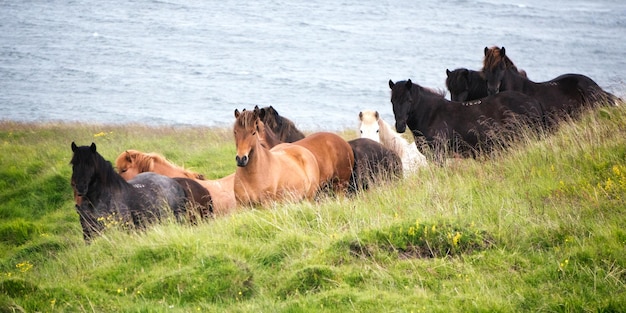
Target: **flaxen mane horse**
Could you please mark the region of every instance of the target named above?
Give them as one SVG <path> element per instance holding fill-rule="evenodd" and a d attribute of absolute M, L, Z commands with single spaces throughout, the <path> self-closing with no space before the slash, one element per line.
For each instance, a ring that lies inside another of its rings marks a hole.
<path fill-rule="evenodd" d="M 454 102 L 446 100 L 442 95 L 415 84 L 410 80 L 395 83 L 390 80 L 391 96 L 397 131 L 402 134 L 408 125 L 417 142 L 422 136 L 438 158 L 454 153 L 467 157 L 474 157 L 480 154 L 487 153 L 496 147 L 506 145 L 507 141 L 518 135 L 520 128 L 530 127 L 531 129 L 542 128 L 543 122 L 543 111 L 541 105 L 533 98 L 517 92 L 504 92 L 473 102 Z"/>
<path fill-rule="evenodd" d="M 359 128 L 361 138 L 367 138 L 380 143 L 387 148 L 395 152 L 399 156 L 402 161 L 402 167 L 405 173 L 411 173 L 416 171 L 422 167 L 427 166 L 427 162 L 426 158 L 417 148 L 416 144 L 410 143 L 392 128 L 387 122 L 382 119 L 377 111 L 369 110 L 364 110 L 359 113 L 359 119 L 360 123 Z"/>
<path fill-rule="evenodd" d="M 314 199 L 319 187 L 319 169 L 314 155 L 307 149 L 301 146 L 286 143 L 280 144 L 270 150 L 261 144 L 258 132 L 258 123 L 259 119 L 258 111 L 246 111 L 240 112 L 236 109 L 234 113 L 236 119 L 233 128 L 237 151 L 236 156 L 237 168 L 234 179 L 234 192 L 238 203 L 245 205 L 253 205 L 258 204 L 265 205 L 273 201 L 288 200 L 297 201 L 305 198 Z"/>
<path fill-rule="evenodd" d="M 136 176 L 137 174 L 145 172 L 153 172 L 173 178 L 178 177 L 185 177 L 193 179 L 208 191 L 212 199 L 213 211 L 214 215 L 223 215 L 232 212 L 236 207 L 236 202 L 233 190 L 234 178 L 234 173 L 225 177 L 215 180 L 205 180 L 203 175 L 186 170 L 179 166 L 170 162 L 158 154 L 154 153 L 146 153 L 136 150 L 127 150 L 119 155 L 116 160 L 116 167 L 119 173 L 124 179 L 129 180 Z"/>
<path fill-rule="evenodd" d="M 77 146 L 73 141 L 71 147 L 74 155 L 71 160 L 72 170 L 71 182 L 76 196 L 80 198 L 76 205 L 83 231 L 84 240 L 88 242 L 95 236 L 99 234 L 109 225 L 118 225 L 124 228 L 143 228 L 151 223 L 170 216 L 171 211 L 177 219 L 184 218 L 186 209 L 186 198 L 184 189 L 179 183 L 168 177 L 153 173 L 143 173 L 127 182 L 114 170 L 110 162 L 106 161 L 97 151 L 94 142 L 89 146 Z"/>
<path fill-rule="evenodd" d="M 279 115 L 277 111 L 271 106 L 270 106 L 259 109 L 263 112 L 259 115 L 262 116 L 261 120 L 265 125 L 267 127 L 272 130 L 277 137 L 281 142 L 289 143 L 297 141 L 304 138 L 305 136 L 302 132 L 297 129 L 294 123 L 290 120 L 284 117 Z"/>
<path fill-rule="evenodd" d="M 203 180 L 205 176 L 185 169 L 168 161 L 164 156 L 156 153 L 145 153 L 135 150 L 130 149 L 120 154 L 117 158 L 115 164 L 120 175 L 127 180 L 132 178 L 138 174 L 144 172 L 155 172 L 170 177 L 184 177 Z"/>
<path fill-rule="evenodd" d="M 509 90 L 518 91 L 537 99 L 544 107 L 547 115 L 546 119 L 552 124 L 556 124 L 561 119 L 567 116 L 576 117 L 585 107 L 591 107 L 601 104 L 617 104 L 618 98 L 599 87 L 593 80 L 586 76 L 578 74 L 565 74 L 546 82 L 540 83 L 534 82 L 518 74 L 516 67 L 506 54 L 505 48 L 493 47 L 489 48 L 485 47 L 485 54 L 482 71 L 487 81 L 488 94 L 495 94 L 501 91 Z"/>

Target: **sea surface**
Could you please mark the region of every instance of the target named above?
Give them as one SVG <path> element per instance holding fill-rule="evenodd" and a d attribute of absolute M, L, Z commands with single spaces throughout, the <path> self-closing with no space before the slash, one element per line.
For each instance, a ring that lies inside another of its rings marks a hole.
<path fill-rule="evenodd" d="M 495 0 L 403 0 L 215 1 L 173 0 L 169 1 L 141 0 L 78 1 L 70 0 L 0 0 L 0 120 L 31 121 L 60 121 L 109 124 L 132 123 L 163 125 L 230 127 L 234 120 L 233 110 L 272 105 L 280 114 L 291 119 L 303 130 L 340 130 L 356 127 L 360 109 L 377 109 L 387 121 L 393 121 L 388 82 L 407 79 L 426 87 L 445 90 L 446 69 L 464 67 L 477 70 L 482 67 L 483 48 L 494 45 L 506 47 L 507 55 L 535 81 L 545 81 L 565 73 L 586 74 L 607 90 L 621 96 L 626 95 L 626 0 L 579 1 L 575 0 L 516 0 L 505 4 Z"/>

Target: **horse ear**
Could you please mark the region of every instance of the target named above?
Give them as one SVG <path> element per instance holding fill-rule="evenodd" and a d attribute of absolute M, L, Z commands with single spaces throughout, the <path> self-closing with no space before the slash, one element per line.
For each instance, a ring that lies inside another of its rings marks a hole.
<path fill-rule="evenodd" d="M 74 153 L 77 149 L 78 148 L 76 144 L 74 143 L 76 142 L 72 142 L 71 145 L 72 150 Z"/>
<path fill-rule="evenodd" d="M 359 113 L 359 118 L 362 122 L 363 113 L 361 110 Z"/>
<path fill-rule="evenodd" d="M 125 152 L 125 158 L 127 162 L 132 163 L 133 156 L 132 158 L 132 156 L 128 151 L 127 149 Z"/>
<path fill-rule="evenodd" d="M 446 69 L 446 75 L 449 77 L 451 73 L 452 72 L 448 70 L 450 69 Z"/>
<path fill-rule="evenodd" d="M 262 108 L 258 110 L 258 114 L 260 119 L 263 120 L 264 120 L 266 115 L 266 111 L 265 108 Z"/>
<path fill-rule="evenodd" d="M 95 153 L 96 151 L 96 145 L 93 141 L 90 146 L 90 150 Z"/>
<path fill-rule="evenodd" d="M 393 81 L 390 79 L 389 82 L 389 86 L 392 90 L 394 86 L 395 85 Z"/>
<path fill-rule="evenodd" d="M 237 110 L 239 109 L 235 109 L 234 114 L 235 118 L 238 118 L 240 114 L 241 113 Z"/>
<path fill-rule="evenodd" d="M 489 49 L 488 48 L 488 47 L 485 47 L 484 50 L 484 54 L 486 57 Z"/>
<path fill-rule="evenodd" d="M 379 112 L 377 111 L 375 111 L 375 114 L 376 120 L 380 120 L 379 119 L 380 115 L 379 117 Z"/>
<path fill-rule="evenodd" d="M 411 90 L 412 84 L 413 86 L 411 79 L 407 79 L 409 80 L 405 83 L 406 88 L 409 90 Z"/>
<path fill-rule="evenodd" d="M 502 58 L 503 57 L 505 56 L 505 48 L 503 45 L 501 49 L 500 50 Z"/>

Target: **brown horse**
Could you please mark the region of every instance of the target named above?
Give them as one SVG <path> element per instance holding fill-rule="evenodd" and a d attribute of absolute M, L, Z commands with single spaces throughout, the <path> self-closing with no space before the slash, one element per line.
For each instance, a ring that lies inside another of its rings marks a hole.
<path fill-rule="evenodd" d="M 319 173 L 317 161 L 312 153 L 307 149 L 301 146 L 286 143 L 280 144 L 270 149 L 261 144 L 258 132 L 259 119 L 258 111 L 247 111 L 239 112 L 236 108 L 234 115 L 236 119 L 233 128 L 237 152 L 236 156 L 237 166 L 234 179 L 234 192 L 238 203 L 248 205 L 260 204 L 265 205 L 272 201 L 283 200 L 290 200 L 297 201 L 304 198 L 313 199 L 317 192 L 319 185 Z"/>
<path fill-rule="evenodd" d="M 236 202 L 233 190 L 234 180 L 234 174 L 215 180 L 204 180 L 204 176 L 184 169 L 170 162 L 158 154 L 154 153 L 146 153 L 136 150 L 127 150 L 119 155 L 116 160 L 116 167 L 120 175 L 126 180 L 130 180 L 140 173 L 147 172 L 153 172 L 170 177 L 185 177 L 193 179 L 207 190 L 211 196 L 215 215 L 221 215 L 231 212 L 236 206 Z"/>
<path fill-rule="evenodd" d="M 565 74 L 546 82 L 536 83 L 519 74 L 514 64 L 506 54 L 505 48 L 492 47 L 490 48 L 484 47 L 483 73 L 487 81 L 487 88 L 490 95 L 507 90 L 518 91 L 537 99 L 544 107 L 546 112 L 546 120 L 552 124 L 567 116 L 575 117 L 586 107 L 609 103 L 617 104 L 618 98 L 602 89 L 589 77 L 578 74 Z"/>
<path fill-rule="evenodd" d="M 320 189 L 330 188 L 336 192 L 344 193 L 348 190 L 355 158 L 352 149 L 348 143 L 338 135 L 327 132 L 316 132 L 292 143 L 304 147 L 312 152 L 315 157 L 319 167 Z M 262 121 L 267 111 L 256 107 L 254 112 L 258 112 L 260 120 L 258 124 L 259 136 L 267 147 L 271 148 L 281 143 L 281 142 L 271 129 L 266 126 Z"/>
<path fill-rule="evenodd" d="M 135 150 L 126 150 L 117 157 L 116 162 L 116 167 L 120 175 L 127 180 L 131 179 L 138 174 L 144 172 L 155 172 L 168 177 L 184 177 L 203 180 L 204 176 L 200 174 L 187 170 L 170 162 L 162 155 L 155 153 L 145 153 Z"/>
<path fill-rule="evenodd" d="M 284 117 L 280 116 L 276 110 L 271 106 L 259 109 L 262 113 L 260 114 L 261 120 L 270 129 L 275 133 L 278 139 L 282 142 L 290 143 L 304 138 L 305 136 L 301 131 L 297 129 L 294 123 L 290 120 Z"/>
<path fill-rule="evenodd" d="M 183 188 L 187 202 L 190 207 L 187 211 L 187 220 L 193 224 L 197 224 L 198 216 L 201 220 L 205 220 L 213 216 L 213 205 L 211 196 L 207 189 L 195 180 L 190 178 L 180 177 L 174 177 L 173 179 L 180 184 Z"/>

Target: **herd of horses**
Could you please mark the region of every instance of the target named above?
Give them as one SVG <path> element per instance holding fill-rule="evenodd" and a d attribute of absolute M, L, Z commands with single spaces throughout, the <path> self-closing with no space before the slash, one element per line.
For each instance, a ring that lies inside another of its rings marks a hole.
<path fill-rule="evenodd" d="M 194 222 L 227 214 L 240 207 L 259 205 L 266 206 L 275 201 L 313 200 L 322 193 L 349 195 L 383 180 L 397 180 L 430 164 L 421 152 L 419 142 L 425 143 L 435 161 L 451 156 L 472 157 L 487 155 L 497 147 L 504 147 L 526 130 L 544 132 L 555 128 L 561 120 L 579 115 L 584 109 L 604 105 L 617 105 L 622 100 L 605 91 L 589 78 L 579 74 L 565 74 L 544 83 L 533 82 L 507 57 L 505 47 L 485 47 L 483 70 L 477 71 L 462 68 L 447 72 L 446 82 L 452 101 L 446 99 L 445 94 L 416 84 L 411 79 L 389 83 L 396 129 L 382 119 L 377 111 L 364 110 L 359 113 L 360 139 L 346 140 L 332 132 L 316 132 L 305 136 L 291 120 L 280 115 L 272 106 L 250 110 L 234 111 L 233 133 L 236 147 L 236 172 L 219 179 L 209 180 L 204 175 L 187 170 L 170 162 L 160 155 L 128 149 L 115 159 L 115 167 L 98 153 L 95 143 L 88 146 L 78 146 L 72 141 L 72 185 L 85 241 L 89 241 L 111 224 L 127 228 L 140 229 L 153 222 L 173 216 L 176 220 Z M 416 142 L 411 144 L 401 135 L 408 126 Z"/>

